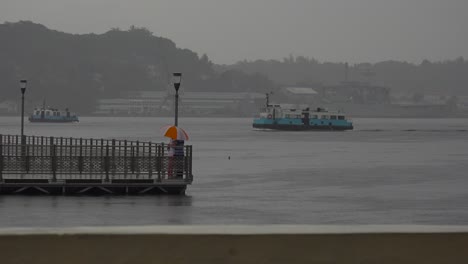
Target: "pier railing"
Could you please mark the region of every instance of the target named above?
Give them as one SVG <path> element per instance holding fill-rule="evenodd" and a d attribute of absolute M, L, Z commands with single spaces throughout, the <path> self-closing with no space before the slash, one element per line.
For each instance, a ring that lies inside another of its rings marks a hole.
<path fill-rule="evenodd" d="M 41 180 L 49 182 L 61 181 L 76 182 L 93 180 L 101 182 L 122 183 L 140 182 L 146 180 L 150 182 L 179 181 L 191 183 L 193 179 L 192 170 L 192 146 L 184 146 L 183 156 L 170 156 L 168 150 L 168 144 L 137 141 L 56 137 L 24 136 L 23 141 L 19 135 L 0 135 L 0 181 L 7 182 L 15 182 L 16 179 L 36 181 Z"/>

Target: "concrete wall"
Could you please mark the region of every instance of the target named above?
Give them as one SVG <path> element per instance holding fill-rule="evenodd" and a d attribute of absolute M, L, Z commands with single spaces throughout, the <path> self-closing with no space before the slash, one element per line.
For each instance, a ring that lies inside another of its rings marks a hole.
<path fill-rule="evenodd" d="M 260 263 L 283 264 L 302 263 L 313 264 L 344 263 L 353 264 L 438 263 L 444 264 L 457 263 L 468 263 L 468 227 L 460 226 L 274 226 L 156 226 L 154 227 L 116 227 L 94 228 L 42 229 L 0 229 L 0 263 L 72 264 L 77 263 L 98 264 L 111 263 L 115 264 L 162 263 L 178 264 L 187 263 L 223 263 L 262 264 Z"/>

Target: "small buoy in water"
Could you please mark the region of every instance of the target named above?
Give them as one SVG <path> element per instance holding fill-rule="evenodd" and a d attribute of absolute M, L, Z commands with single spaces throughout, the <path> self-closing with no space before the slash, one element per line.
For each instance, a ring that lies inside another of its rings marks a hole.
<path fill-rule="evenodd" d="M 228 156 L 229 161 L 230 160 L 230 156 Z"/>

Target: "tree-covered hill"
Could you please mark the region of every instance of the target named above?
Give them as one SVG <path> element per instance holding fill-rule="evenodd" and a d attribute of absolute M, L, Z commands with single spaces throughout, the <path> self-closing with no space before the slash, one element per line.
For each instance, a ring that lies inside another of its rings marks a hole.
<path fill-rule="evenodd" d="M 49 29 L 42 25 L 27 21 L 0 24 L 0 102 L 7 100 L 20 100 L 19 79 L 28 79 L 28 87 L 26 99 L 28 108 L 39 104 L 45 99 L 50 105 L 62 108 L 67 107 L 82 114 L 92 113 L 95 109 L 97 99 L 120 97 L 122 93 L 134 91 L 165 91 L 172 88 L 170 84 L 172 72 L 183 72 L 183 89 L 187 91 L 240 91 L 265 92 L 275 90 L 278 86 L 297 85 L 314 86 L 337 84 L 345 80 L 370 83 L 391 88 L 392 93 L 454 95 L 468 95 L 468 61 L 461 57 L 456 59 L 437 62 L 424 61 L 419 64 L 395 61 L 387 61 L 375 63 L 363 63 L 350 65 L 338 62 L 320 62 L 312 58 L 302 56 L 285 58 L 281 61 L 271 60 L 242 61 L 232 65 L 217 65 L 211 62 L 206 54 L 199 55 L 191 50 L 178 48 L 173 41 L 157 36 L 145 28 L 131 27 L 127 30 L 112 29 L 103 34 L 71 34 Z"/>

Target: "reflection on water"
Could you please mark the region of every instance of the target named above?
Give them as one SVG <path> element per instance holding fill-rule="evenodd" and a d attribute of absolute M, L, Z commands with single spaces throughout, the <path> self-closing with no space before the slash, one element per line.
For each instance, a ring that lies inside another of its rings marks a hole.
<path fill-rule="evenodd" d="M 192 197 L 188 196 L 98 196 L 68 197 L 70 196 L 0 196 L 0 210 L 2 213 L 2 218 L 0 222 L 3 226 L 70 226 L 93 225 L 149 225 L 155 222 L 162 222 L 170 224 L 183 224 L 191 221 L 190 210 L 183 209 L 192 206 Z"/>
<path fill-rule="evenodd" d="M 192 197 L 190 196 L 163 196 L 155 200 L 157 206 L 191 206 L 192 204 Z"/>
<path fill-rule="evenodd" d="M 194 183 L 188 186 L 187 196 L 0 196 L 0 227 L 132 225 L 176 224 L 465 224 L 468 220 L 467 186 L 468 156 L 468 119 L 354 119 L 355 130 L 342 132 L 307 132 L 257 131 L 251 128 L 251 120 L 244 118 L 180 118 L 180 125 L 190 133 L 191 139 L 188 143 L 194 146 Z M 26 124 L 25 131 L 27 135 L 59 136 L 91 138 L 112 138 L 161 142 L 168 142 L 159 133 L 159 128 L 171 122 L 170 118 L 83 118 L 79 124 Z M 17 118 L 0 117 L 0 134 L 18 134 Z"/>

